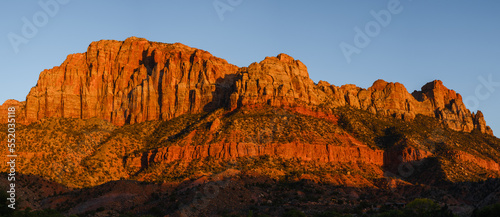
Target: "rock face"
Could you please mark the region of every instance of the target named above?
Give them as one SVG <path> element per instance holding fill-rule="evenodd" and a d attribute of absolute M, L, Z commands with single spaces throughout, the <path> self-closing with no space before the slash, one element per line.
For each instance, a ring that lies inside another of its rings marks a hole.
<path fill-rule="evenodd" d="M 427 84 L 422 87 L 421 91 L 414 91 L 412 94 L 422 106 L 418 107 L 417 112 L 427 109 L 432 107 L 436 117 L 442 120 L 453 130 L 469 132 L 475 129 L 479 129 L 482 133 L 493 134 L 490 128 L 486 126 L 483 115 L 479 110 L 476 114 L 471 113 L 465 106 L 462 100 L 462 97 L 454 91 L 446 88 L 441 81 L 435 81 Z"/>
<path fill-rule="evenodd" d="M 331 99 L 341 105 L 345 102 L 345 104 L 377 114 L 388 115 L 406 120 L 412 120 L 418 114 L 437 118 L 441 120 L 450 128 L 457 131 L 471 132 L 472 130 L 477 129 L 483 133 L 494 134 L 486 124 L 483 116 L 480 111 L 476 114 L 470 112 L 465 106 L 460 95 L 454 91 L 446 88 L 441 81 L 436 80 L 427 84 L 422 87 L 421 91 L 414 91 L 411 95 L 401 83 L 389 83 L 382 80 L 376 80 L 371 88 L 365 89 L 359 88 L 352 85 L 345 85 L 339 88 L 332 85 L 330 87 L 326 82 L 322 82 L 318 85 L 335 97 Z"/>
<path fill-rule="evenodd" d="M 20 102 L 16 100 L 6 100 L 3 105 L 0 105 L 0 123 L 7 123 L 8 121 L 8 108 L 10 107 L 14 107 L 16 110 L 15 115 L 16 121 L 20 120 L 24 120 L 24 114 L 25 102 Z"/>
<path fill-rule="evenodd" d="M 433 81 L 423 86 L 421 90 L 410 94 L 402 84 L 377 80 L 368 90 L 351 85 L 335 86 L 323 81 L 316 84 L 309 78 L 306 65 L 283 53 L 275 57 L 268 57 L 259 63 L 254 63 L 247 67 L 240 68 L 212 55 L 205 51 L 188 47 L 179 43 L 171 44 L 152 42 L 140 38 L 132 37 L 122 41 L 103 40 L 91 43 L 86 53 L 70 54 L 62 65 L 42 72 L 36 86 L 32 88 L 24 103 L 15 103 L 20 109 L 18 122 L 30 123 L 47 117 L 88 118 L 97 117 L 119 126 L 152 120 L 167 120 L 183 114 L 197 113 L 223 107 L 229 109 L 256 104 L 266 104 L 274 106 L 300 107 L 304 110 L 328 112 L 333 108 L 343 106 L 350 106 L 377 114 L 411 120 L 418 114 L 435 117 L 443 121 L 451 129 L 468 132 L 476 129 L 484 133 L 493 134 L 480 111 L 475 114 L 470 112 L 465 106 L 460 95 L 446 88 L 441 81 Z M 10 101 L 3 106 L 14 103 Z M 3 116 L 0 121 L 5 122 Z"/>
<path fill-rule="evenodd" d="M 233 143 L 215 144 L 198 146 L 194 145 L 182 146 L 171 146 L 157 149 L 126 159 L 126 167 L 133 168 L 137 171 L 147 168 L 150 164 L 157 163 L 169 163 L 180 159 L 184 162 L 188 162 L 194 159 L 201 159 L 211 157 L 222 160 L 235 159 L 239 157 L 252 156 L 261 156 L 265 155 L 287 159 L 296 158 L 305 161 L 313 161 L 321 163 L 335 162 L 342 163 L 348 163 L 346 162 L 372 164 L 382 166 L 384 161 L 384 150 L 374 150 L 365 146 L 339 146 L 339 144 L 334 144 L 330 145 L 326 144 L 305 144 L 294 142 L 295 143 L 275 144 L 268 144 L 262 145 L 251 143 Z"/>
<path fill-rule="evenodd" d="M 424 159 L 433 155 L 432 153 L 427 151 L 415 148 L 407 144 L 407 141 L 401 141 L 401 142 L 388 150 L 384 154 L 384 165 L 387 167 L 396 167 L 402 164 L 407 163 L 417 163 Z"/>
<path fill-rule="evenodd" d="M 456 151 L 452 153 L 452 154 L 457 161 L 467 162 L 467 163 L 471 164 L 475 164 L 479 166 L 488 170 L 496 171 L 500 171 L 500 164 L 490 159 L 483 159 L 463 151 Z"/>
<path fill-rule="evenodd" d="M 134 38 L 129 38 L 123 42 L 115 41 L 105 41 L 93 42 L 89 47 L 86 53 L 69 55 L 65 62 L 61 66 L 48 70 L 43 71 L 36 86 L 32 88 L 26 100 L 26 122 L 31 122 L 48 117 L 88 118 L 97 117 L 111 122 L 118 125 L 161 119 L 165 120 L 187 113 L 197 113 L 221 106 L 226 97 L 218 94 L 223 86 L 236 72 L 238 68 L 222 59 L 214 57 L 207 52 L 180 44 L 167 44 L 150 42 L 144 39 Z"/>
<path fill-rule="evenodd" d="M 298 106 L 316 110 L 320 106 L 332 107 L 350 106 L 377 114 L 396 117 L 406 120 L 413 120 L 417 114 L 439 118 L 450 128 L 457 131 L 470 132 L 475 129 L 493 136 L 492 130 L 486 124 L 483 115 L 480 111 L 476 114 L 470 112 L 465 106 L 460 95 L 444 86 L 442 82 L 437 80 L 424 85 L 420 91 L 414 91 L 411 95 L 401 83 L 389 83 L 379 79 L 368 89 L 360 88 L 350 84 L 337 87 L 321 80 L 317 85 L 309 78 L 306 67 L 299 60 L 294 60 L 285 54 L 281 54 L 276 57 L 269 57 L 259 63 L 253 63 L 249 67 L 240 69 L 235 85 L 235 91 L 231 95 L 231 109 L 239 106 L 255 104 L 266 104 L 274 106 Z"/>
<path fill-rule="evenodd" d="M 235 91 L 231 95 L 231 108 L 235 108 L 242 105 L 261 104 L 267 104 L 275 106 L 280 106 L 301 105 L 305 106 L 310 105 L 319 105 L 320 99 L 325 97 L 325 93 L 319 91 L 314 83 L 309 77 L 306 66 L 301 62 L 292 58 L 285 54 L 280 54 L 276 57 L 268 57 L 259 63 L 254 63 L 249 66 L 239 70 L 238 78 L 235 83 Z"/>

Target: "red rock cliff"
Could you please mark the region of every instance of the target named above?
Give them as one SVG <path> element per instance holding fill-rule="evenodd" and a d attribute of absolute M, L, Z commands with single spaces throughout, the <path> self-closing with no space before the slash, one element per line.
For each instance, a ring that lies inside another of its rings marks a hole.
<path fill-rule="evenodd" d="M 275 106 L 296 106 L 311 110 L 321 107 L 327 111 L 332 108 L 346 105 L 384 115 L 410 120 L 419 114 L 439 118 L 453 130 L 469 132 L 475 129 L 491 135 L 492 131 L 487 125 L 481 112 L 471 113 L 465 106 L 460 95 L 446 88 L 441 81 L 433 81 L 423 86 L 421 90 L 410 94 L 402 84 L 378 80 L 368 90 L 351 85 L 335 86 L 321 80 L 317 85 L 309 78 L 306 65 L 283 53 L 275 57 L 268 57 L 259 63 L 254 63 L 247 67 L 240 68 L 212 55 L 205 51 L 188 47 L 179 43 L 171 44 L 152 42 L 138 38 L 132 37 L 122 41 L 105 40 L 91 43 L 86 53 L 69 55 L 62 65 L 42 72 L 36 86 L 32 88 L 24 103 L 18 103 L 20 122 L 29 123 L 47 117 L 89 118 L 96 117 L 109 121 L 116 125 L 132 124 L 149 120 L 167 120 L 183 114 L 207 111 L 222 107 L 231 109 L 252 104 L 267 104 Z"/>
<path fill-rule="evenodd" d="M 470 112 L 465 106 L 460 95 L 444 86 L 442 82 L 437 80 L 424 85 L 420 91 L 415 91 L 411 95 L 401 83 L 391 83 L 380 80 L 375 81 L 371 88 L 365 89 L 350 84 L 337 87 L 324 81 L 315 84 L 308 76 L 307 69 L 301 62 L 292 58 L 285 54 L 281 54 L 276 57 L 269 57 L 259 63 L 254 63 L 247 67 L 240 69 L 235 84 L 235 91 L 231 95 L 231 109 L 242 105 L 259 104 L 267 104 L 275 106 L 287 106 L 294 105 L 313 109 L 320 105 L 328 107 L 350 106 L 377 114 L 392 116 L 406 120 L 413 120 L 417 114 L 439 118 L 452 130 L 470 132 L 475 129 L 488 134 L 492 135 L 493 133 L 486 123 L 480 111 L 476 114 Z"/>
<path fill-rule="evenodd" d="M 160 119 L 166 120 L 179 115 L 189 113 L 198 113 L 212 107 L 219 107 L 224 97 L 216 94 L 216 83 L 221 84 L 237 71 L 237 67 L 228 63 L 222 59 L 214 57 L 208 52 L 188 47 L 181 44 L 167 44 L 151 42 L 144 39 L 130 38 L 123 42 L 117 41 L 105 41 L 93 42 L 89 47 L 86 53 L 69 55 L 65 62 L 61 66 L 48 70 L 43 71 L 36 86 L 32 88 L 26 100 L 26 122 L 30 122 L 47 117 L 91 118 L 96 117 L 109 121 L 117 125 Z"/>
<path fill-rule="evenodd" d="M 126 159 L 126 167 L 135 169 L 136 171 L 147 168 L 150 164 L 157 163 L 169 163 L 178 160 L 188 162 L 194 159 L 202 159 L 208 157 L 225 160 L 241 157 L 254 156 L 261 156 L 265 155 L 284 158 L 286 159 L 295 158 L 305 161 L 314 161 L 320 163 L 336 162 L 339 163 L 348 163 L 346 162 L 372 164 L 382 166 L 384 161 L 383 150 L 374 150 L 364 145 L 358 146 L 341 146 L 341 144 L 305 144 L 294 142 L 295 143 L 275 144 L 266 144 L 262 145 L 251 143 L 230 143 L 203 145 L 198 146 L 194 145 L 180 146 L 173 146 L 156 149 Z"/>

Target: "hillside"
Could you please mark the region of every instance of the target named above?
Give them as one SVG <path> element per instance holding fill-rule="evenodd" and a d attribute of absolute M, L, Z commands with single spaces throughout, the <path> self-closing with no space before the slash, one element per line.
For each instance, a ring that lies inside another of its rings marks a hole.
<path fill-rule="evenodd" d="M 35 184 L 24 185 L 20 191 L 32 199 L 22 202 L 23 206 L 35 209 L 56 209 L 66 214 L 93 215 L 97 212 L 111 216 L 125 213 L 182 216 L 183 212 L 192 212 L 190 216 L 247 215 L 249 211 L 276 217 L 292 209 L 302 210 L 312 216 L 330 210 L 354 214 L 363 210 L 376 216 L 380 205 L 406 203 L 421 197 L 430 198 L 457 213 L 468 215 L 476 208 L 500 202 L 500 140 L 494 137 L 481 112 L 471 112 L 465 106 L 459 93 L 445 87 L 441 81 L 432 81 L 410 94 L 402 84 L 379 80 L 366 90 L 350 84 L 338 87 L 323 81 L 315 83 L 310 79 L 305 65 L 285 54 L 266 58 L 260 62 L 239 68 L 205 51 L 178 44 L 166 44 L 133 37 L 123 41 L 105 40 L 91 43 L 86 53 L 69 55 L 62 65 L 42 72 L 38 81 L 23 102 L 8 100 L 1 107 L 0 124 L 6 122 L 7 107 L 17 107 L 17 152 L 19 160 L 17 167 L 27 183 L 43 183 L 43 188 Z M 1 124 L 0 129 L 1 144 L 6 146 L 7 124 Z M 8 164 L 1 164 L 0 171 L 8 172 Z M 206 193 L 215 187 L 217 193 Z"/>

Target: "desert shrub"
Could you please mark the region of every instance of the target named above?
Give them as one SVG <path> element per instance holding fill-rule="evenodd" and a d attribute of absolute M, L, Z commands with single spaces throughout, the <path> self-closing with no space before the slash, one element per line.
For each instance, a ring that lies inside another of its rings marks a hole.
<path fill-rule="evenodd" d="M 433 200 L 425 198 L 418 198 L 411 202 L 406 205 L 406 207 L 401 210 L 392 210 L 386 211 L 376 216 L 379 217 L 454 217 L 454 216 L 447 206 L 442 207 L 438 204 L 433 201 Z"/>
<path fill-rule="evenodd" d="M 306 217 L 306 216 L 302 211 L 295 209 L 293 209 L 288 211 L 283 214 L 283 217 Z"/>
<path fill-rule="evenodd" d="M 500 203 L 498 203 L 496 204 L 484 207 L 478 210 L 475 210 L 472 216 L 475 217 L 496 217 L 500 215 Z"/>

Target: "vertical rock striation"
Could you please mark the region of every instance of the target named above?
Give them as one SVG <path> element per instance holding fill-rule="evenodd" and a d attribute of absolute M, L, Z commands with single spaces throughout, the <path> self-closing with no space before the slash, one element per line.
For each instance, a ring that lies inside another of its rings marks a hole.
<path fill-rule="evenodd" d="M 225 97 L 217 94 L 225 92 L 218 90 L 224 86 L 217 85 L 229 81 L 239 68 L 222 59 L 214 57 L 208 52 L 188 47 L 179 43 L 173 44 L 157 43 L 134 37 L 121 42 L 117 41 L 105 41 L 93 42 L 89 47 L 86 53 L 69 55 L 65 62 L 61 66 L 48 70 L 43 71 L 36 86 L 32 88 L 26 100 L 26 122 L 31 122 L 48 117 L 86 118 L 97 117 L 111 122 L 117 125 L 129 124 L 158 119 L 166 120 L 187 113 L 197 113 L 221 106 Z"/>
<path fill-rule="evenodd" d="M 212 55 L 205 51 L 189 47 L 178 43 L 170 44 L 151 42 L 140 38 L 132 37 L 122 41 L 104 40 L 91 43 L 86 53 L 82 53 L 69 55 L 62 65 L 42 72 L 36 86 L 32 88 L 25 102 L 15 103 L 20 109 L 20 122 L 29 123 L 45 118 L 52 117 L 78 118 L 85 119 L 95 117 L 108 121 L 116 125 L 132 124 L 152 120 L 167 120 L 180 115 L 198 113 L 224 107 L 232 110 L 242 106 L 258 104 L 267 104 L 273 106 L 291 106 L 313 111 L 331 111 L 331 108 L 346 106 L 366 110 L 372 113 L 410 120 L 419 114 L 440 119 L 450 128 L 457 131 L 471 132 L 475 130 L 492 135 L 492 131 L 486 124 L 482 112 L 472 113 L 466 108 L 460 95 L 444 86 L 442 82 L 437 80 L 424 85 L 421 90 L 410 94 L 402 84 L 377 80 L 368 90 L 349 84 L 338 87 L 321 80 L 317 85 L 310 79 L 305 64 L 285 54 L 280 54 L 276 57 L 268 57 L 259 63 L 254 63 L 247 67 L 240 68 Z M 9 101 L 3 107 L 13 103 Z M 0 121 L 5 122 L 3 116 Z"/>

